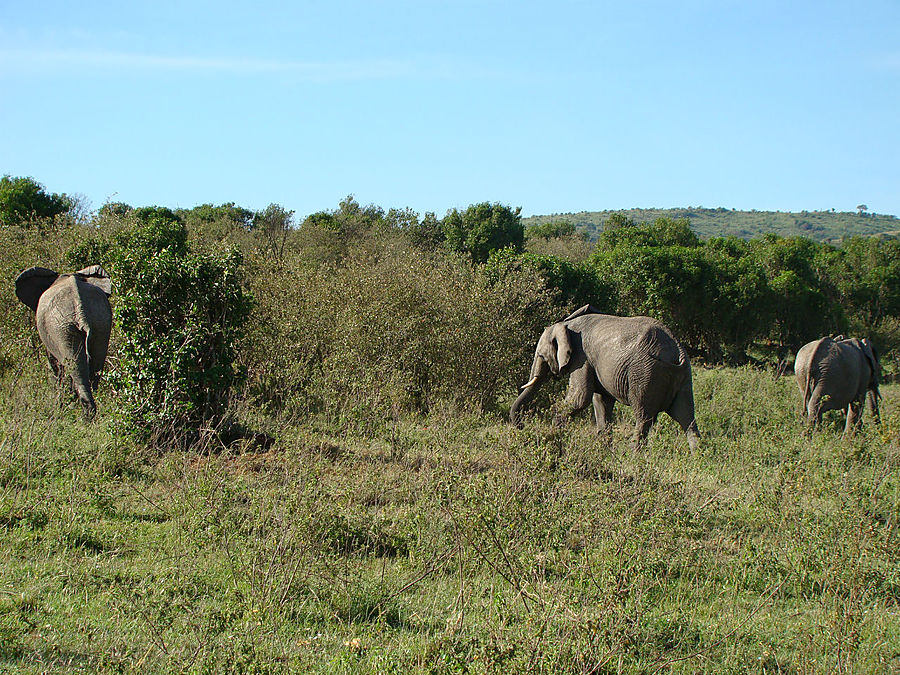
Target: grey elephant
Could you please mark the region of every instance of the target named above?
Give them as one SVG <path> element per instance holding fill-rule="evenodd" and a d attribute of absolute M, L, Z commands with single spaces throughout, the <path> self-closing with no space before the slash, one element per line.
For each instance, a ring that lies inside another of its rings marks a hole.
<path fill-rule="evenodd" d="M 111 282 L 109 276 L 101 266 L 95 265 L 71 274 L 60 274 L 44 267 L 32 267 L 22 272 L 15 281 L 17 297 L 36 313 L 36 324 L 39 335 L 47 351 L 50 367 L 57 381 L 62 384 L 67 373 L 74 391 L 81 403 L 85 417 L 90 420 L 97 411 L 93 394 L 106 361 L 112 322 L 112 313 L 108 298 L 111 292 Z"/>
<path fill-rule="evenodd" d="M 692 449 L 697 446 L 700 436 L 695 417 L 690 361 L 685 351 L 665 325 L 647 316 L 622 317 L 603 314 L 588 304 L 561 321 L 546 328 L 538 341 L 529 380 L 510 409 L 510 421 L 520 427 L 521 408 L 531 401 L 540 385 L 551 375 L 555 377 L 570 376 L 566 401 L 575 413 L 592 402 L 598 434 L 612 421 L 615 401 L 633 407 L 637 421 L 634 436 L 635 447 L 642 444 L 660 412 L 666 412 L 680 424 Z"/>
<path fill-rule="evenodd" d="M 830 410 L 846 410 L 845 434 L 850 434 L 861 424 L 863 403 L 865 399 L 875 422 L 879 420 L 878 401 L 879 395 L 880 364 L 877 351 L 868 339 L 846 338 L 838 336 L 824 338 L 805 344 L 797 353 L 794 366 L 796 378 L 803 400 L 803 415 L 810 427 L 820 425 L 824 411 Z"/>

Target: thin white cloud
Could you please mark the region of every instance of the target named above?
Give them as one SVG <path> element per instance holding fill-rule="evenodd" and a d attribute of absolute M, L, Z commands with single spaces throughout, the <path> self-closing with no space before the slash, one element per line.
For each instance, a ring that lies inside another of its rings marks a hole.
<path fill-rule="evenodd" d="M 25 68 L 48 71 L 58 71 L 70 68 L 162 70 L 241 74 L 289 74 L 311 81 L 362 80 L 397 78 L 416 74 L 417 68 L 413 63 L 391 60 L 343 61 L 329 62 L 243 58 L 217 58 L 106 51 L 70 50 L 32 50 L 0 49 L 0 69 L 16 72 Z"/>

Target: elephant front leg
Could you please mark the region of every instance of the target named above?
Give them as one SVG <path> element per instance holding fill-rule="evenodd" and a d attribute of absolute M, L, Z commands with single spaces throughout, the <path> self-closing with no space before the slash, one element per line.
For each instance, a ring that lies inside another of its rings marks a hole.
<path fill-rule="evenodd" d="M 592 398 L 596 428 L 598 434 L 602 434 L 603 432 L 608 430 L 608 426 L 613 422 L 613 412 L 615 400 L 612 396 L 602 393 L 594 393 Z"/>
<path fill-rule="evenodd" d="M 591 402 L 594 392 L 594 388 L 592 384 L 593 373 L 586 364 L 572 372 L 569 379 L 569 384 L 565 400 L 569 417 L 585 409 Z"/>

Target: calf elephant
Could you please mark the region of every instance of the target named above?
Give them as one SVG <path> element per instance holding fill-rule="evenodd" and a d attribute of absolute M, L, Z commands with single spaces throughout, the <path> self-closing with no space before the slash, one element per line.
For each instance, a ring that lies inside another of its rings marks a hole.
<path fill-rule="evenodd" d="M 75 393 L 80 401 L 86 418 L 91 419 L 97 411 L 93 395 L 106 359 L 112 322 L 112 314 L 108 297 L 111 291 L 110 277 L 101 266 L 95 265 L 71 274 L 59 274 L 47 268 L 33 267 L 22 272 L 16 279 L 16 296 L 36 313 L 36 324 L 39 335 L 47 351 L 50 367 L 58 382 L 62 383 L 68 373 Z"/>
<path fill-rule="evenodd" d="M 611 420 L 615 401 L 633 407 L 637 421 L 634 436 L 635 447 L 642 444 L 659 413 L 666 412 L 681 425 L 691 448 L 696 448 L 700 437 L 695 419 L 690 362 L 684 350 L 666 326 L 650 317 L 621 317 L 602 314 L 587 304 L 563 320 L 546 328 L 537 343 L 529 381 L 511 407 L 510 421 L 520 427 L 520 410 L 532 399 L 540 385 L 550 376 L 570 376 L 566 400 L 574 412 L 582 410 L 592 401 L 598 432 L 603 431 Z"/>
<path fill-rule="evenodd" d="M 869 408 L 875 422 L 879 419 L 878 404 L 879 392 L 880 364 L 876 350 L 868 339 L 848 338 L 840 336 L 822 338 L 804 345 L 797 353 L 794 367 L 798 385 L 803 398 L 803 416 L 811 426 L 819 426 L 824 412 L 828 410 L 846 410 L 845 434 L 852 433 L 861 423 L 863 402 L 867 399 Z"/>

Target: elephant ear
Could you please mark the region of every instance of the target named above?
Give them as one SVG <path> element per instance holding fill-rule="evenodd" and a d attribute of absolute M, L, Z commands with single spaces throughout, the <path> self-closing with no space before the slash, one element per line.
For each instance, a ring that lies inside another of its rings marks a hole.
<path fill-rule="evenodd" d="M 17 278 L 15 282 L 17 296 L 23 303 L 34 311 L 36 311 L 40 297 L 44 292 L 51 287 L 60 275 L 56 272 L 47 268 L 39 267 L 32 267 L 23 271 Z"/>
<path fill-rule="evenodd" d="M 103 290 L 107 296 L 111 296 L 111 281 L 108 273 L 99 265 L 93 265 L 74 273 L 80 279 Z"/>
<path fill-rule="evenodd" d="M 590 304 L 586 304 L 569 315 L 562 321 L 568 321 L 587 314 L 598 314 L 602 312 Z"/>
<path fill-rule="evenodd" d="M 861 349 L 872 370 L 872 385 L 876 390 L 878 386 L 880 378 L 880 363 L 876 349 L 869 339 L 864 338 L 860 341 Z"/>
<path fill-rule="evenodd" d="M 570 338 L 570 330 L 561 322 L 554 331 L 554 339 L 556 343 L 556 347 L 557 373 L 561 373 L 563 369 L 569 364 L 572 354 L 572 350 Z"/>

